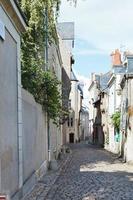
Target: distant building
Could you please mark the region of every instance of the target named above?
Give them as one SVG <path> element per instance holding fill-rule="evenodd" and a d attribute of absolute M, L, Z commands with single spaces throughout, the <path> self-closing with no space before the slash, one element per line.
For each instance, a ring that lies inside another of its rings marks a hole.
<path fill-rule="evenodd" d="M 74 47 L 74 23 L 72 22 L 65 22 L 57 24 L 57 29 L 59 34 L 60 42 L 60 46 L 63 64 L 62 73 L 62 87 L 63 107 L 66 112 L 69 112 L 70 110 L 70 114 L 68 116 L 66 115 L 62 116 L 62 123 L 63 143 L 64 145 L 69 142 L 74 142 L 77 140 L 78 136 L 75 135 L 78 134 L 78 125 L 76 125 L 80 122 L 76 122 L 79 120 L 79 115 L 77 118 L 77 113 L 75 113 L 75 105 L 74 107 L 71 105 L 75 104 L 74 99 L 78 98 L 77 92 L 75 91 L 78 91 L 78 85 L 77 83 L 78 81 L 75 76 L 72 69 L 72 65 L 74 64 L 74 59 L 72 55 L 72 50 Z M 74 84 L 76 83 L 77 85 L 75 86 Z M 69 131 L 70 133 L 72 135 L 69 135 Z M 77 90 L 76 88 L 77 86 Z M 76 120 L 75 118 L 76 116 Z"/>
<path fill-rule="evenodd" d="M 88 110 L 84 107 L 82 105 L 80 112 L 80 128 L 79 126 L 80 130 L 79 133 L 81 140 L 87 141 L 91 141 L 90 135 L 89 132 L 89 114 Z"/>
<path fill-rule="evenodd" d="M 70 49 L 71 52 L 73 47 L 74 49 L 74 37 L 75 39 L 74 30 L 74 22 L 61 22 L 63 23 L 58 23 L 57 26 L 57 28 L 59 32 L 59 34 L 64 42 L 65 42 L 66 46 Z"/>
<path fill-rule="evenodd" d="M 121 79 L 121 97 L 122 95 L 121 104 L 121 112 L 120 135 L 120 153 L 124 160 L 125 161 L 129 162 L 133 162 L 133 122 L 133 86 L 132 88 L 133 82 L 133 54 L 126 52 L 124 56 L 125 56 L 124 65 L 126 68 L 126 70 Z"/>
<path fill-rule="evenodd" d="M 77 142 L 81 139 L 80 136 L 80 112 L 82 104 L 83 92 L 79 85 L 79 82 L 76 77 L 73 71 L 71 71 L 71 90 L 69 98 L 69 112 L 70 112 L 67 123 L 67 131 L 66 142 L 69 143 L 73 143 Z"/>
<path fill-rule="evenodd" d="M 132 88 L 133 82 L 133 54 L 130 52 L 124 52 L 124 58 L 122 62 L 121 55 L 119 51 L 120 50 L 116 50 L 111 54 L 112 58 L 112 68 L 108 73 L 104 74 L 97 75 L 93 73 L 91 79 L 91 83 L 89 89 L 89 93 L 90 97 L 89 102 L 89 131 L 93 137 L 92 136 L 92 140 L 93 144 L 101 144 L 100 141 L 104 141 L 104 148 L 111 152 L 119 154 L 125 161 L 129 162 L 133 162 L 133 125 L 132 127 L 133 121 L 133 92 Z M 117 113 L 120 113 L 120 125 L 119 130 L 114 126 L 112 120 L 112 116 Z M 101 132 L 98 131 L 101 129 Z"/>
<path fill-rule="evenodd" d="M 100 95 L 99 97 L 100 91 L 100 74 L 91 73 L 91 80 L 90 85 L 88 90 L 89 90 L 89 122 L 89 130 L 91 137 L 91 142 L 94 144 L 103 145 L 103 134 L 101 125 L 101 121 L 100 104 Z"/>

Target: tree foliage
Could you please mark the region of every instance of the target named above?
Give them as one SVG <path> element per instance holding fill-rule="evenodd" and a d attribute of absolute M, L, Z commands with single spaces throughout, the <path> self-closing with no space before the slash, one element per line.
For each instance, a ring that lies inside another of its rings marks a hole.
<path fill-rule="evenodd" d="M 112 118 L 112 122 L 114 126 L 114 127 L 118 133 L 120 129 L 120 112 L 118 111 L 114 113 L 111 118 Z"/>

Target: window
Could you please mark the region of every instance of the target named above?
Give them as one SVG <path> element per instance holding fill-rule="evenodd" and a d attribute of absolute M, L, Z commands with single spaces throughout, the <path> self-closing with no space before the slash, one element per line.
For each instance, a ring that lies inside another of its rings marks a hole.
<path fill-rule="evenodd" d="M 71 118 L 71 127 L 73 127 L 73 118 Z"/>
<path fill-rule="evenodd" d="M 69 98 L 68 105 L 68 109 L 71 109 L 71 100 Z"/>
<path fill-rule="evenodd" d="M 70 124 L 69 123 L 69 119 L 68 117 L 68 123 L 67 121 L 68 124 L 68 128 Z"/>

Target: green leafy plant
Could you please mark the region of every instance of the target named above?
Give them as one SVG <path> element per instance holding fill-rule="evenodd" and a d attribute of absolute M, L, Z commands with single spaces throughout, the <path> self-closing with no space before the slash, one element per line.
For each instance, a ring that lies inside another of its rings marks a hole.
<path fill-rule="evenodd" d="M 56 123 L 57 123 L 62 112 L 61 98 L 60 89 L 60 83 L 57 78 L 55 74 L 49 71 L 45 71 L 45 39 L 46 35 L 45 18 L 45 13 L 46 7 L 48 12 L 48 25 L 47 34 L 49 43 L 58 43 L 58 39 L 55 27 L 55 14 L 58 15 L 59 6 L 60 4 L 60 0 L 18 0 L 18 1 L 25 16 L 28 24 L 26 32 L 22 36 L 22 46 L 21 44 L 22 50 L 21 58 L 22 66 L 22 84 L 23 88 L 29 91 L 34 97 L 36 101 L 42 105 L 44 110 L 47 111 L 49 117 Z"/>
<path fill-rule="evenodd" d="M 112 118 L 112 122 L 116 131 L 119 132 L 120 128 L 120 112 L 118 111 L 114 113 L 111 118 Z"/>
<path fill-rule="evenodd" d="M 57 122 L 58 117 L 59 118 L 62 111 L 61 98 L 62 100 L 61 95 L 59 91 L 60 83 L 57 79 L 56 76 L 49 71 L 45 71 L 34 63 L 31 67 L 24 65 L 22 69 L 22 83 L 23 87 L 31 93 L 34 97 L 37 103 L 41 104 L 42 105 L 44 110 L 47 111 L 48 114 L 50 118 L 54 120 L 54 122 Z"/>

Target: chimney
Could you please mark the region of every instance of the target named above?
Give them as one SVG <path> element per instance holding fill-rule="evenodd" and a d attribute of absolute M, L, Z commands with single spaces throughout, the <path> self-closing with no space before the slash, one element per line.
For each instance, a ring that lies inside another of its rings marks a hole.
<path fill-rule="evenodd" d="M 91 81 L 94 81 L 95 79 L 95 73 L 93 71 L 91 74 Z"/>
<path fill-rule="evenodd" d="M 121 58 L 121 54 L 119 50 L 120 49 L 116 49 L 114 53 L 113 51 L 111 55 L 112 59 L 112 66 L 121 65 L 122 63 Z"/>

